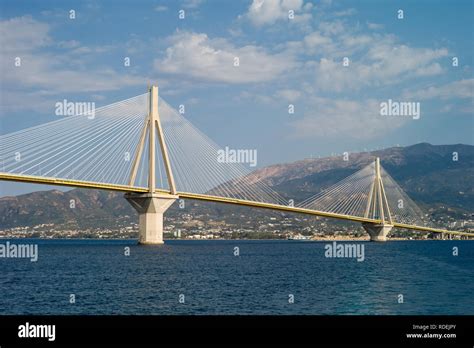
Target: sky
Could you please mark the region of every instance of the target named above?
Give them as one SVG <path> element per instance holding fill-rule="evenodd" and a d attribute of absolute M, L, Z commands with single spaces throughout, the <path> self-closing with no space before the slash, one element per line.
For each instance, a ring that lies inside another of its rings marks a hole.
<path fill-rule="evenodd" d="M 17 1 L 1 0 L 0 8 L 0 135 L 57 119 L 54 112 L 57 101 L 93 102 L 101 106 L 144 93 L 148 84 L 158 84 L 161 96 L 172 106 L 184 105 L 186 118 L 221 146 L 236 149 L 257 149 L 258 167 L 345 152 L 354 152 L 424 142 L 435 144 L 473 144 L 474 79 L 473 75 L 474 1 L 391 1 L 365 0 L 353 1 L 255 0 L 111 1 Z M 420 117 L 381 115 L 381 104 L 389 101 L 419 103 Z M 44 187 L 2 182 L 0 196 L 40 189 Z"/>

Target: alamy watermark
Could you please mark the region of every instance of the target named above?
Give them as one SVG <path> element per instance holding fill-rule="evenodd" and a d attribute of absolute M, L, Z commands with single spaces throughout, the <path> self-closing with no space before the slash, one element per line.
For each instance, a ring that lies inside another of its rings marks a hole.
<path fill-rule="evenodd" d="M 393 101 L 392 99 L 388 99 L 388 101 L 380 103 L 380 115 L 385 116 L 398 116 L 411 117 L 415 120 L 419 119 L 421 114 L 420 106 L 420 102 L 405 102 Z"/>
<path fill-rule="evenodd" d="M 55 114 L 58 116 L 74 116 L 83 115 L 88 116 L 89 119 L 95 119 L 95 102 L 72 102 L 65 99 L 64 100 L 55 104 Z"/>
<path fill-rule="evenodd" d="M 38 244 L 17 244 L 11 243 L 8 241 L 5 243 L 0 243 L 0 258 L 29 258 L 31 262 L 36 262 L 38 259 Z"/>
<path fill-rule="evenodd" d="M 219 149 L 217 152 L 217 161 L 220 163 L 248 163 L 250 167 L 255 167 L 257 164 L 257 149 L 231 149 L 227 146 L 223 149 Z"/>
<path fill-rule="evenodd" d="M 364 244 L 358 243 L 337 243 L 335 240 L 333 243 L 325 245 L 325 258 L 356 258 L 359 263 L 365 260 L 365 248 Z"/>
<path fill-rule="evenodd" d="M 24 325 L 19 325 L 18 330 L 18 338 L 46 338 L 50 341 L 55 341 L 55 334 L 56 330 L 55 329 L 55 325 L 46 325 L 31 324 L 27 321 Z"/>

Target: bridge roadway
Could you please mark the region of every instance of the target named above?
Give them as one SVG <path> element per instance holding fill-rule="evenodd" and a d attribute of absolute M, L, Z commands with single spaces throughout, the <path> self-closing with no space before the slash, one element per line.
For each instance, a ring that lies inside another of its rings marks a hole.
<path fill-rule="evenodd" d="M 345 220 L 354 222 L 381 223 L 383 221 L 367 218 L 340 214 L 320 211 L 297 207 L 287 206 L 269 203 L 244 200 L 232 198 L 183 192 L 177 192 L 177 195 L 181 198 L 223 203 L 281 211 L 294 213 L 298 213 Z M 72 179 L 60 179 L 52 177 L 47 177 L 13 174 L 0 172 L 0 180 L 52 185 L 66 186 L 78 188 L 100 189 L 123 192 L 145 193 L 149 192 L 149 188 L 132 186 L 74 180 Z M 393 227 L 425 232 L 444 233 L 463 236 L 474 236 L 472 233 L 448 230 L 393 222 Z M 156 193 L 169 194 L 168 190 L 156 189 Z"/>

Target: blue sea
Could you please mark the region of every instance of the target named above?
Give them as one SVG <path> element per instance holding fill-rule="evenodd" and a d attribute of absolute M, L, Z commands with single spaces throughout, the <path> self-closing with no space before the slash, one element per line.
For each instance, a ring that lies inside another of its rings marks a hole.
<path fill-rule="evenodd" d="M 11 243 L 38 243 L 38 262 L 32 262 L 28 259 L 0 258 L 0 314 L 7 314 L 226 314 L 376 314 L 474 314 L 474 241 L 391 241 L 386 243 L 352 242 L 364 244 L 365 258 L 361 263 L 354 258 L 325 258 L 325 245 L 332 242 L 286 241 L 195 241 L 173 240 L 161 246 L 138 246 L 135 240 L 62 240 L 10 239 Z M 453 256 L 453 247 L 458 248 L 458 256 Z M 131 251 L 128 257 L 125 252 L 128 246 Z"/>

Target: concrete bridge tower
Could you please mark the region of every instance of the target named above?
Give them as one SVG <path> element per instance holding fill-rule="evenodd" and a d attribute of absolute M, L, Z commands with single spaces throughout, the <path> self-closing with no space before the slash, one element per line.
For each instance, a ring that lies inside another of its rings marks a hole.
<path fill-rule="evenodd" d="M 380 160 L 377 156 L 374 166 L 375 172 L 374 180 L 371 186 L 365 213 L 365 218 L 375 218 L 381 221 L 378 223 L 362 223 L 363 227 L 370 236 L 371 241 L 383 242 L 387 240 L 387 235 L 393 227 L 392 218 L 381 176 L 380 167 Z"/>
<path fill-rule="evenodd" d="M 158 110 L 158 86 L 151 86 L 149 89 L 149 112 L 142 129 L 139 145 L 135 154 L 131 172 L 129 186 L 134 185 L 141 157 L 144 151 L 146 135 L 148 134 L 148 193 L 126 193 L 125 197 L 128 201 L 137 211 L 139 215 L 139 244 L 155 245 L 156 244 L 163 244 L 163 214 L 175 201 L 178 197 L 168 155 L 166 144 Z M 156 169 L 155 165 L 156 161 L 156 137 L 158 137 L 162 157 L 166 171 L 170 193 L 160 193 L 156 192 Z"/>

